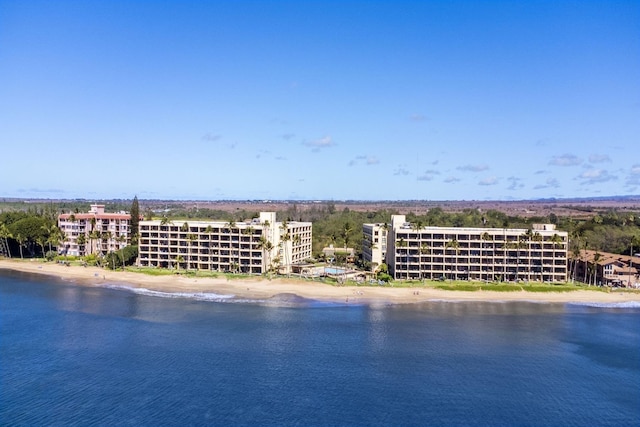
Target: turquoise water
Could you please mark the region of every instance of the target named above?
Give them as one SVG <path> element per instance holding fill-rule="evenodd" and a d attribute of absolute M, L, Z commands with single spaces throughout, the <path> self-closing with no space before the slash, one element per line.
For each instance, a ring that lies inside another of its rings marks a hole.
<path fill-rule="evenodd" d="M 0 271 L 0 425 L 404 425 L 640 426 L 640 308 L 522 303 L 457 303 L 435 302 L 413 305 L 374 307 L 319 303 L 287 295 L 257 303 L 241 302 L 232 297 L 207 294 L 176 295 L 135 293 L 126 289 L 86 288 L 45 278 Z"/>
<path fill-rule="evenodd" d="M 342 274 L 346 273 L 348 270 L 340 268 L 332 267 L 325 267 L 324 270 L 325 270 L 325 274 L 334 274 L 332 275 Z"/>

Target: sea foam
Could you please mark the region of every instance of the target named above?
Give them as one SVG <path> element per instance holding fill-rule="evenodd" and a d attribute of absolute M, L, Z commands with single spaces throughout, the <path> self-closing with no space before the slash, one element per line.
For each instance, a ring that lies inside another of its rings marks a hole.
<path fill-rule="evenodd" d="M 568 303 L 571 305 L 593 307 L 600 308 L 640 308 L 640 301 L 628 301 L 624 302 L 605 303 L 601 302 L 576 302 Z"/>
<path fill-rule="evenodd" d="M 229 295 L 204 292 L 165 292 L 152 290 L 144 288 L 135 287 L 117 284 L 101 284 L 100 287 L 111 289 L 128 291 L 136 294 L 166 298 L 171 298 L 192 299 L 202 301 L 213 301 L 217 302 L 228 301 L 234 298 L 236 295 Z"/>

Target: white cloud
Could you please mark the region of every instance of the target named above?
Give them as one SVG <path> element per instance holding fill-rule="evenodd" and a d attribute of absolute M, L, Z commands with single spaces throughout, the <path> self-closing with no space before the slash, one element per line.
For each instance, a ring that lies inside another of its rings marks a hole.
<path fill-rule="evenodd" d="M 554 156 L 549 163 L 550 165 L 559 166 L 574 166 L 579 165 L 584 161 L 573 154 L 564 154 L 560 156 Z"/>
<path fill-rule="evenodd" d="M 488 177 L 479 181 L 478 184 L 484 186 L 489 186 L 496 185 L 498 182 L 498 178 L 494 177 Z"/>
<path fill-rule="evenodd" d="M 484 171 L 489 169 L 489 167 L 485 164 L 473 165 L 470 164 L 466 165 L 457 167 L 457 170 L 468 172 L 479 172 Z"/>
<path fill-rule="evenodd" d="M 446 183 L 455 183 L 460 182 L 460 179 L 456 177 L 450 176 L 443 181 Z"/>
<path fill-rule="evenodd" d="M 626 177 L 625 184 L 628 187 L 632 187 L 632 189 L 635 189 L 635 187 L 640 186 L 640 164 L 634 164 L 631 168 L 629 175 Z"/>
<path fill-rule="evenodd" d="M 314 151 L 318 151 L 321 149 L 331 147 L 335 145 L 333 141 L 331 136 L 324 136 L 322 138 L 310 141 L 306 141 L 302 144 L 309 147 L 311 147 Z"/>
<path fill-rule="evenodd" d="M 377 158 L 376 156 L 364 155 L 358 155 L 353 159 L 349 161 L 348 166 L 354 166 L 361 162 L 368 166 L 373 165 L 379 164 L 380 162 Z"/>
<path fill-rule="evenodd" d="M 506 179 L 510 183 L 507 189 L 510 190 L 516 190 L 520 189 L 524 187 L 524 184 L 520 181 L 522 181 L 521 178 L 517 178 L 517 177 L 512 176 Z"/>
<path fill-rule="evenodd" d="M 434 179 L 436 175 L 437 175 L 441 174 L 438 171 L 434 170 L 426 170 L 422 175 L 417 177 L 418 182 L 419 181 L 430 181 Z"/>
<path fill-rule="evenodd" d="M 606 170 L 600 169 L 589 169 L 584 172 L 577 177 L 581 181 L 581 185 L 593 184 L 602 183 L 617 179 L 617 177 L 609 174 Z"/>
<path fill-rule="evenodd" d="M 533 187 L 535 189 L 537 189 L 559 188 L 560 184 L 558 180 L 554 178 L 548 178 L 545 183 L 546 184 L 540 184 Z"/>
<path fill-rule="evenodd" d="M 206 133 L 201 139 L 207 142 L 215 142 L 221 139 L 222 137 L 222 136 L 218 134 Z"/>
<path fill-rule="evenodd" d="M 588 159 L 590 163 L 599 163 L 610 162 L 611 160 L 608 155 L 604 154 L 591 154 Z"/>

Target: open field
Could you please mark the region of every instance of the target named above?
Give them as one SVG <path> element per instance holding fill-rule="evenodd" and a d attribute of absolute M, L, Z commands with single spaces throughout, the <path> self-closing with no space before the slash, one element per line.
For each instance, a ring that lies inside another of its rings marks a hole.
<path fill-rule="evenodd" d="M 503 201 L 373 201 L 369 202 L 361 201 L 216 201 L 179 201 L 165 202 L 169 205 L 174 204 L 180 204 L 189 207 L 207 208 L 227 211 L 244 210 L 276 211 L 289 209 L 294 203 L 299 210 L 304 210 L 332 203 L 338 211 L 346 208 L 357 211 L 396 210 L 401 214 L 412 212 L 416 214 L 424 214 L 430 209 L 438 207 L 447 212 L 459 212 L 466 209 L 496 210 L 510 215 L 523 217 L 546 216 L 553 213 L 559 216 L 584 217 L 589 217 L 595 212 L 612 209 L 623 211 L 640 211 L 640 196 L 634 198 L 624 199 L 579 199 L 545 200 Z"/>
<path fill-rule="evenodd" d="M 591 217 L 594 213 L 614 209 L 620 211 L 640 211 L 640 195 L 634 196 L 573 199 L 520 200 L 506 201 L 482 201 L 478 200 L 456 201 L 403 200 L 397 201 L 351 201 L 329 200 L 316 201 L 304 200 L 279 201 L 231 200 L 210 201 L 202 200 L 140 200 L 141 211 L 149 208 L 157 210 L 172 208 L 205 208 L 232 212 L 240 210 L 251 211 L 280 211 L 290 209 L 295 205 L 296 209 L 303 211 L 332 204 L 338 212 L 346 208 L 356 211 L 394 210 L 401 214 L 409 213 L 424 214 L 429 210 L 438 207 L 447 212 L 459 212 L 465 209 L 497 210 L 508 215 L 524 217 L 546 216 L 552 213 L 559 216 L 582 217 Z M 0 209 L 35 204 L 87 202 L 114 202 L 119 200 L 72 200 L 0 198 Z M 129 199 L 120 199 L 124 203 L 130 203 Z"/>

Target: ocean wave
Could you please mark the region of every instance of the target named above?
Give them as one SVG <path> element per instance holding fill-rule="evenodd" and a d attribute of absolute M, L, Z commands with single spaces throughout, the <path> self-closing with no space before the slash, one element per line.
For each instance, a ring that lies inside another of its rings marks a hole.
<path fill-rule="evenodd" d="M 593 307 L 600 308 L 640 308 L 640 301 L 627 301 L 625 302 L 608 303 L 596 302 L 575 302 L 569 303 L 570 305 L 581 306 Z"/>
<path fill-rule="evenodd" d="M 212 301 L 219 302 L 228 301 L 234 299 L 235 295 L 229 295 L 204 292 L 165 292 L 152 290 L 148 289 L 116 284 L 101 284 L 100 287 L 111 289 L 128 291 L 136 294 L 166 298 L 171 298 L 192 299 L 202 301 Z"/>

